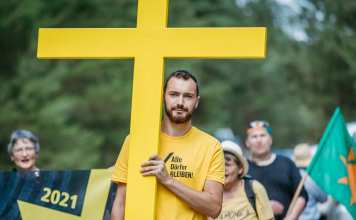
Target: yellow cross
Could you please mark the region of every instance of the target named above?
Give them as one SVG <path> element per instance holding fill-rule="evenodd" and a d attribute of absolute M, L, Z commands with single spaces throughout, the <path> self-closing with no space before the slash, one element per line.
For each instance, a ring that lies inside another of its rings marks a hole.
<path fill-rule="evenodd" d="M 125 218 L 131 220 L 153 220 L 155 215 L 155 201 L 156 183 L 155 178 L 143 178 L 139 172 L 140 164 L 158 150 L 162 103 L 162 92 L 164 72 L 164 58 L 206 58 L 210 59 L 221 58 L 235 59 L 240 58 L 263 58 L 265 54 L 266 28 L 167 28 L 168 0 L 138 0 L 138 15 L 136 28 L 43 28 L 39 29 L 38 58 L 63 59 L 72 59 L 134 58 L 134 73 L 131 116 L 129 163 Z"/>

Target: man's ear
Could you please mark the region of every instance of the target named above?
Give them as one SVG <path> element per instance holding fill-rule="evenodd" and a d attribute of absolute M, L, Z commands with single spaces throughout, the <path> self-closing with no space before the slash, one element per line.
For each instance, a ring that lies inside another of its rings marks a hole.
<path fill-rule="evenodd" d="M 197 109 L 199 105 L 200 100 L 200 96 L 197 96 L 197 100 L 195 105 L 195 109 Z"/>
<path fill-rule="evenodd" d="M 14 161 L 14 157 L 11 155 L 10 157 L 11 161 Z"/>

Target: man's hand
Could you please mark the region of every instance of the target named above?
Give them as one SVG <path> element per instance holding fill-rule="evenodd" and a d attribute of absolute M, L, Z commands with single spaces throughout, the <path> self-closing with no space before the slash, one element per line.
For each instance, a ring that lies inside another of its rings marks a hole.
<path fill-rule="evenodd" d="M 196 211 L 204 215 L 215 218 L 219 215 L 222 205 L 223 186 L 221 183 L 211 180 L 206 180 L 204 186 L 203 191 L 198 191 L 176 180 L 170 176 L 167 170 L 164 162 L 158 155 L 154 155 L 149 158 L 149 160 L 142 163 L 140 172 L 144 176 L 155 176 L 158 182 L 159 182 L 181 199 L 189 206 Z"/>
<path fill-rule="evenodd" d="M 297 218 L 291 216 L 287 216 L 282 220 L 297 220 Z"/>
<path fill-rule="evenodd" d="M 282 214 L 284 210 L 284 206 L 279 202 L 275 200 L 270 200 L 270 201 L 272 208 L 274 214 L 277 215 Z"/>
<path fill-rule="evenodd" d="M 165 185 L 170 181 L 172 181 L 172 177 L 169 175 L 164 162 L 158 155 L 154 155 L 150 157 L 148 161 L 143 162 L 141 165 L 141 169 L 140 171 L 143 176 L 156 176 L 157 180 L 162 184 Z"/>

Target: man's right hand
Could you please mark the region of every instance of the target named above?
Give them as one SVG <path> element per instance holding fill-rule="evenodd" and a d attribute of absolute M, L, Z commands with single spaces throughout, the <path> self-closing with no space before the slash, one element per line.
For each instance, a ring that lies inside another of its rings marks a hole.
<path fill-rule="evenodd" d="M 270 201 L 272 208 L 274 214 L 277 215 L 282 214 L 284 210 L 284 206 L 279 202 L 275 200 L 270 200 Z"/>

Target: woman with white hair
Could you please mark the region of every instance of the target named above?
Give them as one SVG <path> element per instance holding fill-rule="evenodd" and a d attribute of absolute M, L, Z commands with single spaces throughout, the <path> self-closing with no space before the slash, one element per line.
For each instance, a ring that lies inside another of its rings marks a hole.
<path fill-rule="evenodd" d="M 37 137 L 31 132 L 27 130 L 15 130 L 10 137 L 10 141 L 7 148 L 10 158 L 14 162 L 17 171 L 31 171 L 38 172 L 39 170 L 36 165 L 36 161 L 37 161 L 40 148 L 39 141 Z"/>
<path fill-rule="evenodd" d="M 264 187 L 258 182 L 247 177 L 246 176 L 248 169 L 248 163 L 242 153 L 240 146 L 231 141 L 222 141 L 222 147 L 224 152 L 225 164 L 225 176 L 222 211 L 216 219 L 221 220 L 270 220 L 274 218 L 267 194 Z"/>

